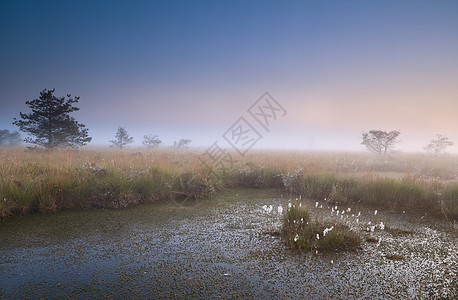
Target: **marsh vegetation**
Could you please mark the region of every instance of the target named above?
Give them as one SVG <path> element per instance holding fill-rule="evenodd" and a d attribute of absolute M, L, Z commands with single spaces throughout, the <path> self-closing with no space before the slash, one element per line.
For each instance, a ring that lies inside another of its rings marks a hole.
<path fill-rule="evenodd" d="M 88 297 L 97 296 L 128 297 L 245 297 L 252 298 L 309 296 L 313 298 L 331 297 L 454 298 L 457 294 L 456 220 L 458 215 L 458 157 L 450 155 L 397 154 L 393 157 L 358 153 L 251 152 L 228 168 L 211 168 L 203 165 L 200 151 L 156 148 L 138 151 L 123 150 L 44 151 L 2 148 L 0 171 L 0 245 L 0 293 L 13 297 L 25 296 Z"/>
<path fill-rule="evenodd" d="M 407 211 L 422 211 L 439 216 L 443 216 L 453 223 L 458 218 L 458 157 L 454 155 L 435 156 L 426 154 L 397 154 L 393 156 L 382 156 L 363 153 L 312 153 L 287 151 L 267 152 L 252 152 L 234 162 L 230 167 L 215 168 L 202 165 L 202 152 L 180 149 L 156 149 L 124 151 L 110 150 L 83 150 L 24 151 L 18 148 L 0 148 L 0 219 L 33 212 L 49 213 L 67 209 L 82 209 L 94 207 L 107 208 L 126 207 L 135 204 L 163 201 L 181 202 L 189 200 L 199 200 L 225 189 L 237 187 L 276 188 L 290 198 L 303 197 L 316 200 L 327 199 L 329 203 L 369 205 L 394 212 Z"/>

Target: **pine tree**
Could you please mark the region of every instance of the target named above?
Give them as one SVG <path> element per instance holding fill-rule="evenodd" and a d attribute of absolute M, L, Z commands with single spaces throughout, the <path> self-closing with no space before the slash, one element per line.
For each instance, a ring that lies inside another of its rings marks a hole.
<path fill-rule="evenodd" d="M 125 128 L 123 127 L 119 127 L 114 140 L 111 140 L 109 141 L 112 145 L 121 149 L 126 145 L 134 142 L 133 138 L 129 136 Z"/>
<path fill-rule="evenodd" d="M 88 136 L 88 130 L 84 124 L 80 124 L 72 117 L 68 114 L 79 110 L 79 108 L 72 105 L 79 101 L 79 97 L 72 98 L 70 94 L 67 94 L 67 99 L 64 97 L 57 97 L 53 95 L 55 89 L 50 90 L 44 89 L 40 94 L 40 98 L 25 102 L 31 108 L 32 112 L 27 114 L 20 112 L 21 121 L 14 118 L 13 124 L 19 127 L 20 130 L 27 133 L 32 136 L 26 137 L 25 142 L 45 147 L 46 149 L 50 149 L 58 147 L 71 147 L 75 148 L 85 145 L 90 142 L 92 138 Z"/>
<path fill-rule="evenodd" d="M 445 152 L 445 148 L 453 145 L 454 143 L 448 139 L 448 137 L 444 135 L 438 134 L 437 134 L 435 139 L 431 140 L 429 144 L 423 148 L 427 151 L 433 153 L 436 155 L 440 154 Z"/>
<path fill-rule="evenodd" d="M 154 148 L 159 146 L 162 142 L 158 137 L 158 135 L 154 135 L 148 134 L 150 135 L 144 135 L 144 139 L 143 144 L 149 148 Z"/>
<path fill-rule="evenodd" d="M 394 131 L 387 132 L 379 130 L 372 130 L 368 132 L 363 132 L 362 136 L 363 140 L 361 144 L 365 145 L 368 150 L 380 154 L 387 154 L 387 152 L 392 151 L 395 145 L 401 141 L 398 138 L 401 132 L 396 130 Z"/>
<path fill-rule="evenodd" d="M 175 141 L 173 147 L 178 149 L 182 149 L 187 148 L 192 141 L 192 140 L 184 138 L 182 138 L 178 141 L 179 142 Z"/>

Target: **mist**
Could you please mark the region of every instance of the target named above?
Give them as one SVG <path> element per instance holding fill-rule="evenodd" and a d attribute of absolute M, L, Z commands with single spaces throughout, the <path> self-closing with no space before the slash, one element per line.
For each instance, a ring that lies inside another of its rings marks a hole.
<path fill-rule="evenodd" d="M 0 129 L 18 130 L 11 122 L 22 112 L 29 112 L 25 102 L 37 98 L 41 90 L 56 88 L 56 96 L 70 94 L 81 97 L 78 111 L 73 116 L 88 127 L 92 145 L 107 146 L 119 126 L 124 126 L 136 142 L 130 146 L 141 146 L 144 134 L 157 134 L 166 146 L 181 138 L 190 138 L 194 147 L 208 147 L 217 140 L 242 116 L 248 117 L 248 109 L 267 91 L 285 108 L 286 115 L 274 122 L 252 149 L 284 149 L 340 151 L 364 151 L 361 141 L 362 132 L 373 130 L 400 130 L 402 142 L 398 146 L 399 151 L 422 152 L 425 145 L 440 132 L 456 144 L 447 148 L 447 152 L 458 153 L 458 122 L 456 118 L 458 87 L 458 42 L 456 36 L 458 5 L 452 1 L 428 2 L 403 1 L 334 3 L 288 2 L 282 5 L 273 1 L 244 3 L 230 2 L 169 3 L 139 2 L 132 5 L 119 1 L 77 2 L 23 2 L 1 2 L 0 35 L 5 46 L 0 51 Z"/>

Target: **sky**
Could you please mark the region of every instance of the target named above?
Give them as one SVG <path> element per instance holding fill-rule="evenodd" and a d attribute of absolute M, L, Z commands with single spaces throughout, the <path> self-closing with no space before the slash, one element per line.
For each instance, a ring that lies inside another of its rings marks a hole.
<path fill-rule="evenodd" d="M 224 133 L 239 126 L 241 116 L 259 137 L 250 149 L 262 148 L 341 151 L 362 151 L 361 132 L 377 129 L 386 131 L 400 130 L 402 142 L 396 148 L 406 152 L 419 152 L 438 132 L 456 143 L 448 151 L 458 153 L 458 1 L 212 1 L 48 1 L 18 1 L 0 0 L 0 129 L 18 130 L 11 122 L 22 112 L 31 112 L 24 101 L 38 98 L 41 90 L 56 88 L 55 96 L 71 95 L 80 97 L 79 109 L 71 116 L 88 127 L 93 145 L 107 145 L 109 140 L 114 138 L 118 126 L 124 126 L 139 146 L 145 134 L 157 134 L 166 146 L 181 138 L 190 138 L 193 146 L 208 147 L 216 141 L 222 147 L 232 148 L 234 144 Z M 262 104 L 265 91 L 284 109 L 271 118 L 267 129 L 247 111 L 254 105 Z"/>

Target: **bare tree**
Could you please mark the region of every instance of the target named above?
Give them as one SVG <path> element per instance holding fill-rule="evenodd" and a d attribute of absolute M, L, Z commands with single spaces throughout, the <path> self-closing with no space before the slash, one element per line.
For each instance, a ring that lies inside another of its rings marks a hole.
<path fill-rule="evenodd" d="M 158 137 L 158 135 L 154 135 L 148 134 L 150 135 L 144 135 L 144 139 L 143 144 L 149 148 L 151 148 L 158 147 L 162 142 Z"/>
<path fill-rule="evenodd" d="M 448 137 L 444 135 L 438 134 L 437 134 L 435 139 L 431 140 L 429 144 L 427 146 L 423 147 L 426 151 L 434 153 L 436 155 L 440 154 L 445 152 L 445 148 L 454 144 L 452 141 L 449 141 Z"/>
<path fill-rule="evenodd" d="M 380 154 L 385 154 L 388 152 L 392 152 L 395 145 L 401 141 L 398 138 L 401 132 L 396 130 L 394 131 L 387 132 L 379 130 L 370 130 L 372 131 L 362 133 L 362 138 L 363 140 L 361 144 L 365 145 L 368 150 Z"/>
<path fill-rule="evenodd" d="M 114 146 L 119 148 L 120 149 L 121 149 L 126 145 L 134 142 L 133 138 L 129 136 L 125 128 L 123 127 L 119 127 L 114 140 L 110 140 L 109 142 L 113 145 L 110 146 Z"/>
<path fill-rule="evenodd" d="M 192 141 L 193 140 L 187 139 L 182 138 L 182 140 L 181 138 L 178 142 L 176 141 L 174 142 L 174 146 L 172 147 L 179 149 L 187 148 Z"/>

